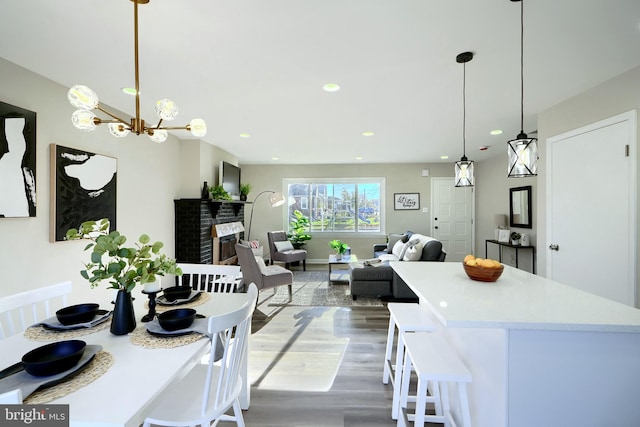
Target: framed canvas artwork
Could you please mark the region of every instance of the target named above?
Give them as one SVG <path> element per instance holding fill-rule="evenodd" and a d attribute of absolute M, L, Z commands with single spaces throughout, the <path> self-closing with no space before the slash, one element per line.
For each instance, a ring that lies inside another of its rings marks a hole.
<path fill-rule="evenodd" d="M 78 228 L 82 222 L 90 220 L 109 219 L 111 230 L 116 230 L 116 199 L 117 159 L 110 157 L 72 148 L 51 144 L 51 225 L 51 242 L 63 241 L 67 231 L 71 228 Z"/>
<path fill-rule="evenodd" d="M 419 197 L 419 193 L 394 193 L 394 210 L 418 210 L 420 207 Z"/>
<path fill-rule="evenodd" d="M 36 217 L 36 113 L 16 106 L 0 102 L 0 217 Z"/>

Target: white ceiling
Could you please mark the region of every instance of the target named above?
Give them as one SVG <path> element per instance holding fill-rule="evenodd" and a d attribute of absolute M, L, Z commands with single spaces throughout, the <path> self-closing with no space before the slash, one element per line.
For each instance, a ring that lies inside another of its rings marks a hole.
<path fill-rule="evenodd" d="M 205 119 L 209 130 L 204 140 L 235 155 L 241 164 L 289 164 L 354 163 L 359 155 L 364 163 L 414 162 L 453 162 L 462 156 L 462 94 L 463 66 L 455 61 L 456 54 L 472 50 L 476 57 L 466 65 L 466 153 L 473 161 L 506 154 L 505 143 L 520 131 L 520 3 L 507 0 L 153 0 L 139 7 L 141 118 L 154 123 L 153 105 L 158 98 L 171 98 L 181 109 L 176 125 L 183 125 L 196 116 Z M 134 86 L 133 43 L 133 3 L 128 0 L 4 0 L 0 9 L 0 56 L 66 86 L 83 83 L 96 91 L 103 103 L 134 115 L 134 99 L 121 93 L 120 87 Z M 630 69 L 640 65 L 640 0 L 538 0 L 525 2 L 525 66 L 524 131 L 536 130 L 536 113 Z M 322 91 L 324 83 L 338 83 L 343 89 L 335 94 Z M 504 129 L 503 136 L 490 136 L 491 129 Z M 74 109 L 62 98 L 60 108 Z M 374 131 L 375 136 L 361 136 L 363 131 Z M 239 138 L 240 133 L 251 133 L 251 138 Z M 190 137 L 187 132 L 176 132 L 182 138 Z M 140 143 L 152 143 L 144 136 Z"/>

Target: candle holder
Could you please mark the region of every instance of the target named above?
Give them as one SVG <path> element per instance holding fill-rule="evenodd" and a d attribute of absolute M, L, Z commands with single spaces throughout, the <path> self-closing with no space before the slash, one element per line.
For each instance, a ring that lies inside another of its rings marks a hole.
<path fill-rule="evenodd" d="M 152 321 L 155 317 L 156 313 L 156 296 L 159 291 L 144 291 L 143 289 L 142 293 L 148 295 L 149 301 L 148 303 L 149 309 L 148 313 L 142 317 L 141 322 L 148 322 Z"/>

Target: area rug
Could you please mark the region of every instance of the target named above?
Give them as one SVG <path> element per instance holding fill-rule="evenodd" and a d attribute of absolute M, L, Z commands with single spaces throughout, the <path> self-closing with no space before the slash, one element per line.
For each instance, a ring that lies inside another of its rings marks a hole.
<path fill-rule="evenodd" d="M 329 283 L 328 271 L 294 271 L 293 298 L 289 298 L 287 286 L 277 286 L 275 296 L 270 289 L 260 293 L 260 299 L 259 304 L 265 303 L 269 306 L 329 306 L 336 307 L 359 306 L 370 306 L 374 307 L 383 305 L 379 298 L 373 297 L 360 296 L 354 301 L 350 294 L 348 282 L 333 282 Z"/>

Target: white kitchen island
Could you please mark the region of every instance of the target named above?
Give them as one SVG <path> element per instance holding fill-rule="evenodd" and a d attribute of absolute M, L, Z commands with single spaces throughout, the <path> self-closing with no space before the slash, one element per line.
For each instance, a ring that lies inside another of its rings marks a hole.
<path fill-rule="evenodd" d="M 449 341 L 474 376 L 468 389 L 473 427 L 600 427 L 604 426 L 629 427 L 640 426 L 640 310 L 507 266 L 497 283 L 474 282 L 466 276 L 461 263 L 411 262 L 391 262 L 392 267 L 420 298 L 420 303 L 442 326 L 437 331 Z"/>

